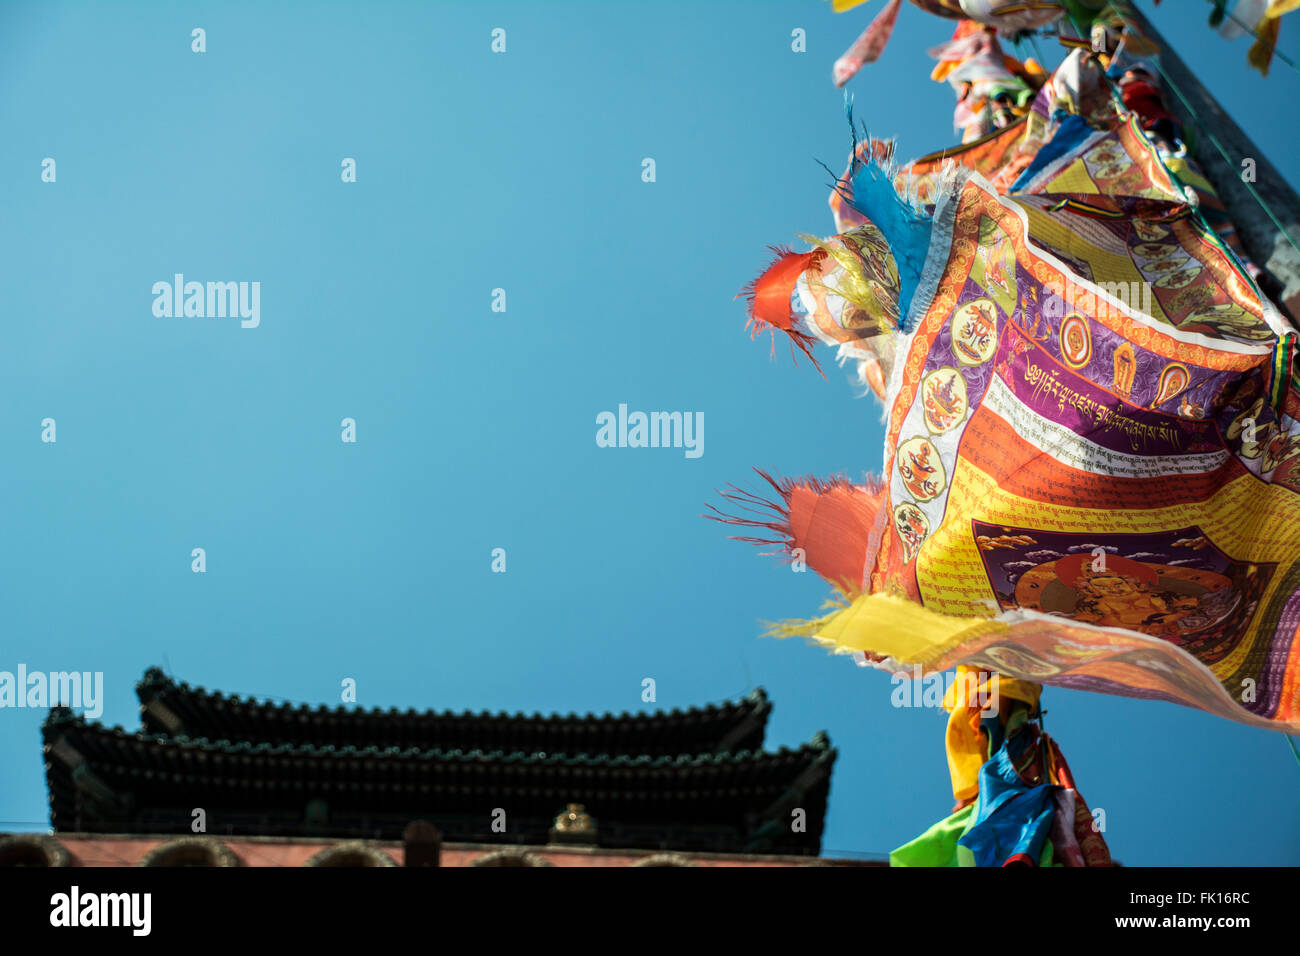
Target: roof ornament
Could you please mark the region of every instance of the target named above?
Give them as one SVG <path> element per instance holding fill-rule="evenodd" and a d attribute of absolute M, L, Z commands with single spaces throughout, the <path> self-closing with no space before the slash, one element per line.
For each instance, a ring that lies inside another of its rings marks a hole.
<path fill-rule="evenodd" d="M 595 844 L 597 840 L 597 828 L 595 819 L 587 813 L 583 804 L 569 803 L 563 811 L 557 815 L 550 831 L 551 842 L 560 843 Z"/>

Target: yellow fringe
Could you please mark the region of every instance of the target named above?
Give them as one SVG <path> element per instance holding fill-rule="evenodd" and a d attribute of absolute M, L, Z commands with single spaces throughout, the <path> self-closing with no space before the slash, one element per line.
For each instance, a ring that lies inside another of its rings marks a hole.
<path fill-rule="evenodd" d="M 813 619 L 769 622 L 765 634 L 776 637 L 804 637 L 838 654 L 850 654 L 860 651 L 895 660 L 905 666 L 918 664 L 927 669 L 953 649 L 988 632 L 1006 631 L 1009 625 L 995 619 L 951 616 L 932 611 L 911 600 L 887 594 L 863 594 L 855 597 L 838 590 L 822 607 L 830 612 Z"/>
<path fill-rule="evenodd" d="M 784 639 L 794 637 L 803 637 L 823 646 L 829 645 L 834 649 L 834 643 L 818 636 L 818 632 L 838 615 L 848 609 L 852 603 L 852 598 L 846 590 L 836 586 L 832 595 L 825 600 L 821 606 L 821 610 L 828 612 L 819 617 L 808 619 L 786 619 L 775 622 L 767 621 L 761 622 L 765 625 L 763 636 Z M 852 649 L 835 649 L 835 653 L 852 653 Z"/>
<path fill-rule="evenodd" d="M 884 301 L 868 283 L 863 264 L 857 256 L 841 245 L 826 242 L 814 236 L 800 233 L 799 238 L 811 245 L 824 251 L 840 266 L 836 287 L 827 286 L 820 278 L 810 275 L 807 280 L 810 286 L 836 295 L 859 308 L 869 318 L 880 333 L 889 333 L 894 327 L 888 316 L 898 317 L 898 300 Z M 888 293 L 899 294 L 899 277 L 895 274 L 886 277 L 893 285 L 892 290 L 881 281 L 881 288 Z"/>

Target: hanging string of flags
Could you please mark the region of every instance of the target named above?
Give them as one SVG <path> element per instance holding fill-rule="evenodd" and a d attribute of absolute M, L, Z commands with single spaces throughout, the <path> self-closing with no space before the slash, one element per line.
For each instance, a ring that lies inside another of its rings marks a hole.
<path fill-rule="evenodd" d="M 1057 745 L 1043 730 L 1040 697 L 1045 685 L 1181 704 L 1259 728 L 1300 732 L 1300 387 L 1295 330 L 1259 288 L 1260 269 L 1241 250 L 1226 210 L 1190 154 L 1160 82 L 1159 52 L 1118 6 L 1091 2 L 1013 3 L 990 0 L 912 0 L 915 7 L 956 21 L 953 39 L 929 52 L 939 62 L 931 76 L 954 87 L 961 145 L 901 163 L 891 143 L 853 134 L 849 164 L 832 191 L 833 236 L 801 236 L 808 250 L 775 249 L 775 262 L 748 287 L 750 333 L 781 331 L 806 354 L 830 345 L 886 407 L 883 470 L 860 480 L 764 477 L 766 495 L 730 487 L 710 516 L 747 529 L 743 538 L 797 556 L 834 587 L 826 614 L 772 627 L 909 679 L 958 669 L 943 703 L 950 714 L 945 740 L 955 804 L 951 815 L 891 855 L 895 865 L 1110 865 L 1106 842 Z M 881 55 L 899 17 L 899 0 L 890 0 L 833 69 L 838 87 Z M 1068 52 L 1058 68 L 1006 55 L 1000 41 L 1037 30 L 1055 30 Z M 1242 3 L 1235 10 L 1258 38 L 1276 43 L 1278 17 L 1300 2 Z"/>

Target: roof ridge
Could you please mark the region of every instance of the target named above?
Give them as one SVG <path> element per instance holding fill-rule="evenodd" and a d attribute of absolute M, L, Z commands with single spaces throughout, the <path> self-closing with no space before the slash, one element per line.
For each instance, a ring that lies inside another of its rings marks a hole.
<path fill-rule="evenodd" d="M 617 714 L 611 711 L 579 713 L 575 711 L 544 714 L 538 711 L 529 714 L 522 711 L 459 711 L 392 707 L 386 708 L 319 704 L 315 705 L 279 698 L 234 694 L 190 684 L 176 679 L 157 666 L 149 667 L 135 688 L 141 704 L 147 704 L 169 689 L 223 702 L 275 709 L 282 713 L 322 712 L 344 716 L 378 717 L 403 715 L 442 718 L 484 718 L 579 722 L 621 720 L 652 720 L 750 709 L 756 712 L 771 711 L 771 702 L 763 687 L 757 687 L 737 699 L 678 708 L 631 712 L 625 710 Z"/>

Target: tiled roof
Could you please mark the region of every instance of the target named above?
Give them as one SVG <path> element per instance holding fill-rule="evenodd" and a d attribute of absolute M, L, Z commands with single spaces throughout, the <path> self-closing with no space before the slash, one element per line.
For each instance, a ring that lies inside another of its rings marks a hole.
<path fill-rule="evenodd" d="M 131 732 L 88 722 L 63 708 L 55 708 L 43 726 L 52 823 L 55 830 L 126 833 L 189 832 L 194 809 L 204 809 L 209 833 L 353 836 L 393 839 L 412 818 L 430 819 L 449 840 L 544 844 L 556 813 L 570 802 L 582 803 L 598 823 L 601 846 L 740 852 L 817 854 L 835 753 L 824 733 L 796 749 L 689 754 L 570 753 L 342 745 L 256 740 L 225 740 Z M 804 829 L 789 825 L 796 809 L 803 809 Z M 493 829 L 498 810 L 504 810 L 504 830 Z"/>
<path fill-rule="evenodd" d="M 144 730 L 149 733 L 262 742 L 364 747 L 414 747 L 423 750 L 463 750 L 665 755 L 761 749 L 771 704 L 761 688 L 735 703 L 649 713 L 540 715 L 330 707 L 274 703 L 207 690 L 174 680 L 157 668 L 151 668 L 137 686 Z"/>

